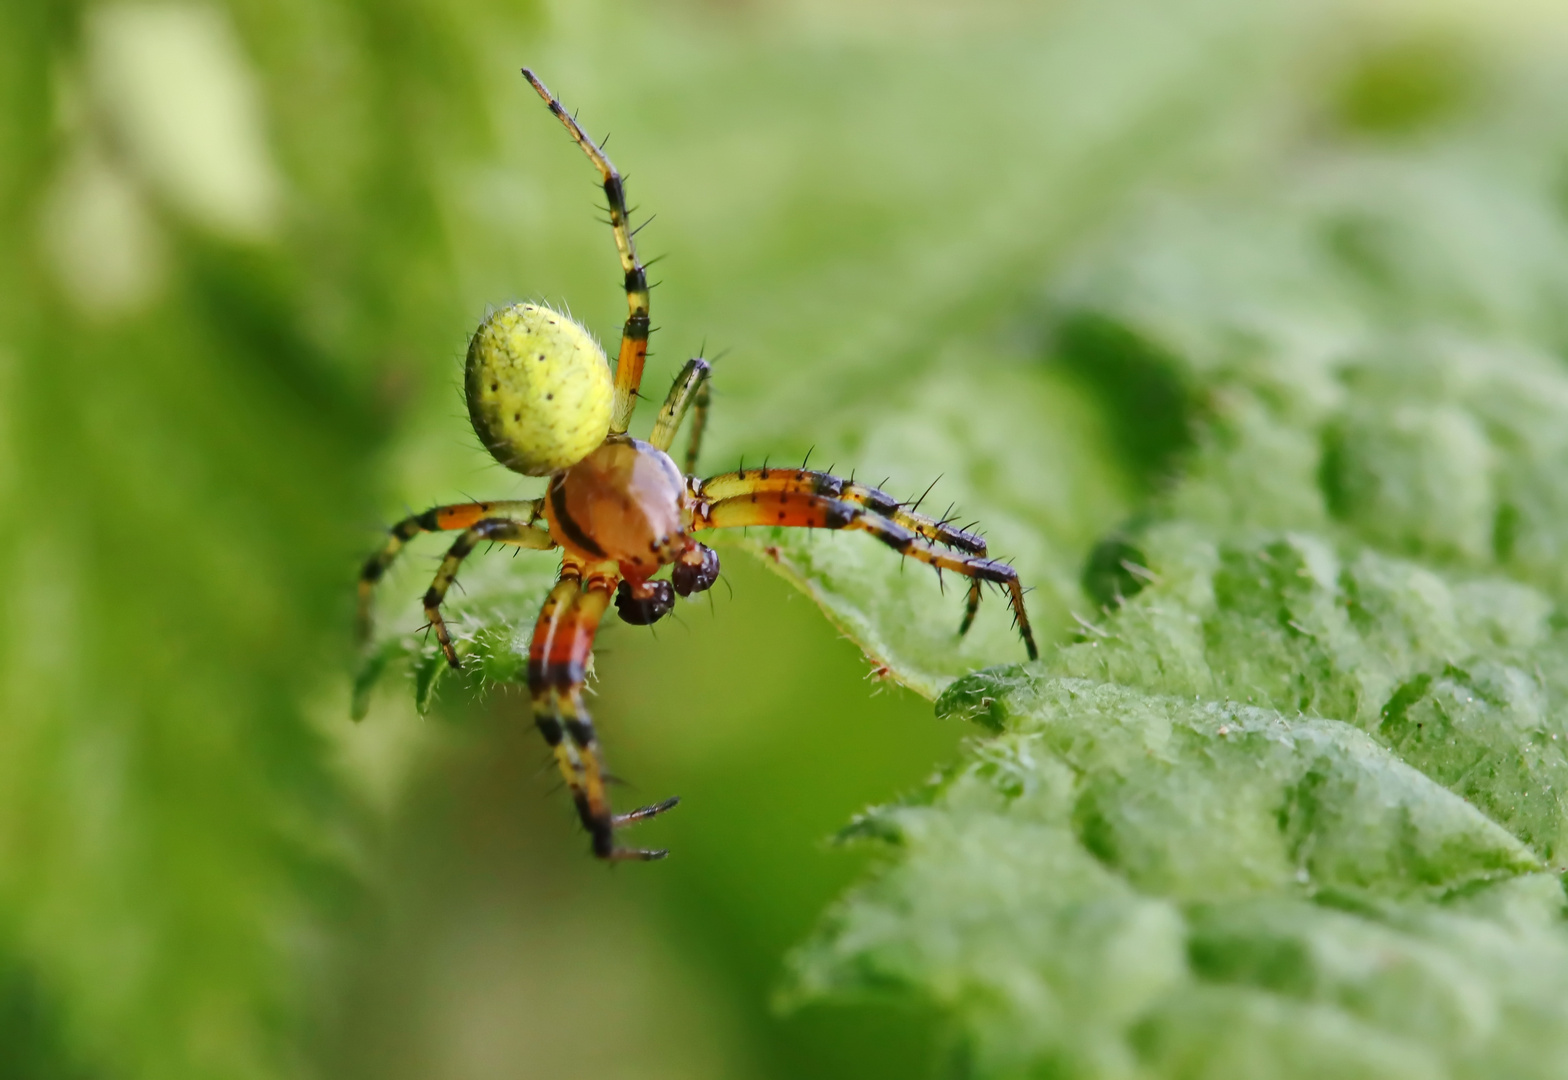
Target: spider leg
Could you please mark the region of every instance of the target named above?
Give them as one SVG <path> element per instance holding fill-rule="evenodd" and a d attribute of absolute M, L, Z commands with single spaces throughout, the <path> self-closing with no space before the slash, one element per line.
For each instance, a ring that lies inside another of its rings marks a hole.
<path fill-rule="evenodd" d="M 522 74 L 547 104 L 550 110 L 563 124 L 600 173 L 610 215 L 610 221 L 623 272 L 629 315 L 624 325 L 615 378 L 615 395 L 610 432 L 623 435 L 628 428 L 635 405 L 646 357 L 650 327 L 650 298 L 645 269 L 638 259 L 628 222 L 623 179 L 608 158 L 531 70 L 524 68 Z"/>
<path fill-rule="evenodd" d="M 697 357 L 688 360 L 669 391 L 648 441 L 661 450 L 668 451 L 688 410 L 694 410 L 685 467 L 685 471 L 689 476 L 695 472 L 696 461 L 706 423 L 710 399 L 711 364 L 703 358 Z"/>
<path fill-rule="evenodd" d="M 1039 657 L 1024 603 L 1023 590 L 1015 569 L 1005 563 L 977 555 L 953 552 L 936 546 L 899 520 L 879 515 L 868 506 L 808 491 L 785 490 L 767 493 L 765 498 L 759 493 L 735 496 L 715 502 L 700 502 L 695 511 L 695 529 L 722 528 L 755 525 L 858 530 L 868 532 L 899 553 L 942 570 L 950 570 L 972 579 L 968 604 L 977 604 L 979 583 L 992 581 L 1008 589 L 1010 606 L 1031 661 Z M 967 609 L 961 632 L 967 630 L 972 619 Z"/>
<path fill-rule="evenodd" d="M 368 640 L 372 629 L 371 606 L 374 588 L 394 561 L 407 541 L 420 533 L 466 529 L 486 518 L 504 518 L 532 523 L 543 515 L 543 500 L 509 501 L 475 502 L 439 506 L 406 518 L 393 526 L 383 547 L 366 561 L 360 575 L 358 590 L 358 631 L 361 642 Z"/>
<path fill-rule="evenodd" d="M 710 380 L 704 380 L 698 390 L 693 412 L 687 452 L 684 464 L 684 471 L 689 475 L 695 475 L 702 438 L 705 432 L 710 404 Z"/>
<path fill-rule="evenodd" d="M 966 599 L 965 613 L 959 631 L 960 636 L 967 634 L 978 611 L 982 597 L 982 583 L 980 578 L 972 578 Z"/>
<path fill-rule="evenodd" d="M 762 468 L 725 473 L 702 481 L 698 494 L 712 502 L 744 498 L 771 503 L 779 495 L 810 495 L 853 504 L 896 523 L 926 540 L 978 556 L 985 556 L 988 548 L 983 537 L 940 520 L 906 509 L 903 504 L 880 489 L 805 468 L 793 469 Z"/>
<path fill-rule="evenodd" d="M 608 860 L 653 860 L 665 857 L 666 851 L 616 847 L 614 829 L 649 819 L 674 807 L 679 800 L 673 798 L 620 815 L 611 812 L 606 787 L 608 776 L 602 762 L 591 717 L 583 702 L 582 691 L 597 629 L 619 578 L 612 568 L 608 573 L 590 573 L 586 587 L 580 582 L 584 567 L 569 556 L 563 566 L 562 576 L 542 607 L 530 648 L 528 674 L 536 726 L 551 747 L 597 857 Z"/>
<path fill-rule="evenodd" d="M 502 518 L 486 518 L 467 528 L 449 549 L 423 599 L 424 612 L 446 659 L 453 668 L 458 668 L 460 663 L 439 609 L 462 563 L 477 544 L 485 541 L 509 544 L 528 549 L 547 550 L 556 546 L 547 530 L 524 522 Z"/>

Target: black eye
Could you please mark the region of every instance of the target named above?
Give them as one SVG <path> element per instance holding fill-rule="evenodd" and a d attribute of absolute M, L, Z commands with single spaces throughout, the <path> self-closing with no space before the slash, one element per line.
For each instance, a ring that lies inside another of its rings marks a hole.
<path fill-rule="evenodd" d="M 648 581 L 636 587 L 623 579 L 617 587 L 615 598 L 616 607 L 623 621 L 636 625 L 650 625 L 669 613 L 675 603 L 671 582 L 662 580 Z"/>
<path fill-rule="evenodd" d="M 717 580 L 720 569 L 719 559 L 715 551 L 701 544 L 696 544 L 673 565 L 671 578 L 675 592 L 684 597 L 710 588 Z"/>

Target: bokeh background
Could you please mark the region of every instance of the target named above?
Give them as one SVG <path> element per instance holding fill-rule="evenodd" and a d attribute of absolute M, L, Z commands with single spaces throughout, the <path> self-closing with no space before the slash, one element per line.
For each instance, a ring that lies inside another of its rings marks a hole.
<path fill-rule="evenodd" d="M 1160 394 L 1052 364 L 1047 295 L 1055 277 L 1149 199 L 1233 183 L 1332 138 L 1399 147 L 1519 71 L 1560 57 L 1568 22 L 1553 3 L 1094 2 L 306 0 L 78 3 L 17 0 L 0 9 L 0 532 L 10 615 L 0 642 L 0 1077 L 94 1077 L 903 1077 L 927 1075 L 943 1035 L 935 1018 L 889 1002 L 774 1009 L 785 955 L 865 864 L 826 840 L 860 808 L 911 787 L 967 734 L 878 671 L 807 598 L 740 550 L 726 552 L 726 585 L 653 631 L 610 625 L 598 657 L 597 721 L 615 769 L 649 800 L 678 792 L 685 803 L 646 834 L 676 855 L 660 866 L 607 869 L 591 862 L 515 690 L 449 682 L 426 717 L 393 672 L 362 723 L 349 721 L 353 581 L 359 561 L 406 506 L 538 492 L 485 458 L 467 429 L 458 388 L 465 338 L 490 304 L 544 298 L 613 340 L 624 312 L 608 231 L 595 222 L 593 173 L 515 72 L 534 66 L 627 172 L 659 287 L 647 386 L 660 392 L 686 355 L 723 353 L 706 465 L 806 453 L 918 493 L 963 449 L 932 498 L 978 509 L 1040 575 L 1042 636 L 1066 633 L 1081 557 L 1154 484 L 1173 440 Z M 388 584 L 384 618 L 406 630 L 441 543 L 427 540 Z M 1001 621 L 974 658 L 1015 659 Z M 1029 548 L 1048 532 L 1055 562 Z"/>

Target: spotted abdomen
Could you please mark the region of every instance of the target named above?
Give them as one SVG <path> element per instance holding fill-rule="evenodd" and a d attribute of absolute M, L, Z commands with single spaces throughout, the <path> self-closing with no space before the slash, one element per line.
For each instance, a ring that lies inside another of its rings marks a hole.
<path fill-rule="evenodd" d="M 494 313 L 478 327 L 468 349 L 465 380 L 466 398 L 473 427 L 485 446 L 503 466 L 526 475 L 541 476 L 561 471 L 582 460 L 604 441 L 609 429 L 614 390 L 606 355 L 587 330 L 567 316 L 542 305 L 521 302 Z"/>

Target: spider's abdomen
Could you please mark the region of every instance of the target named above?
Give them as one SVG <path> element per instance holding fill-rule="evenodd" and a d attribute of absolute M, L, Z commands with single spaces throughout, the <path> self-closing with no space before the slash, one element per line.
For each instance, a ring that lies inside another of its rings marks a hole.
<path fill-rule="evenodd" d="M 606 355 L 587 330 L 563 314 L 538 304 L 520 303 L 495 312 L 481 324 L 470 342 L 466 361 L 465 394 L 473 427 L 485 446 L 501 464 L 524 475 L 543 476 L 565 469 L 585 458 L 607 437 L 614 391 Z"/>
<path fill-rule="evenodd" d="M 642 580 L 692 546 L 686 533 L 687 499 L 684 477 L 669 456 L 649 443 L 627 437 L 615 437 L 606 442 L 580 462 L 552 480 L 546 502 L 546 516 L 552 537 L 562 546 L 589 560 L 615 560 L 627 578 Z"/>

